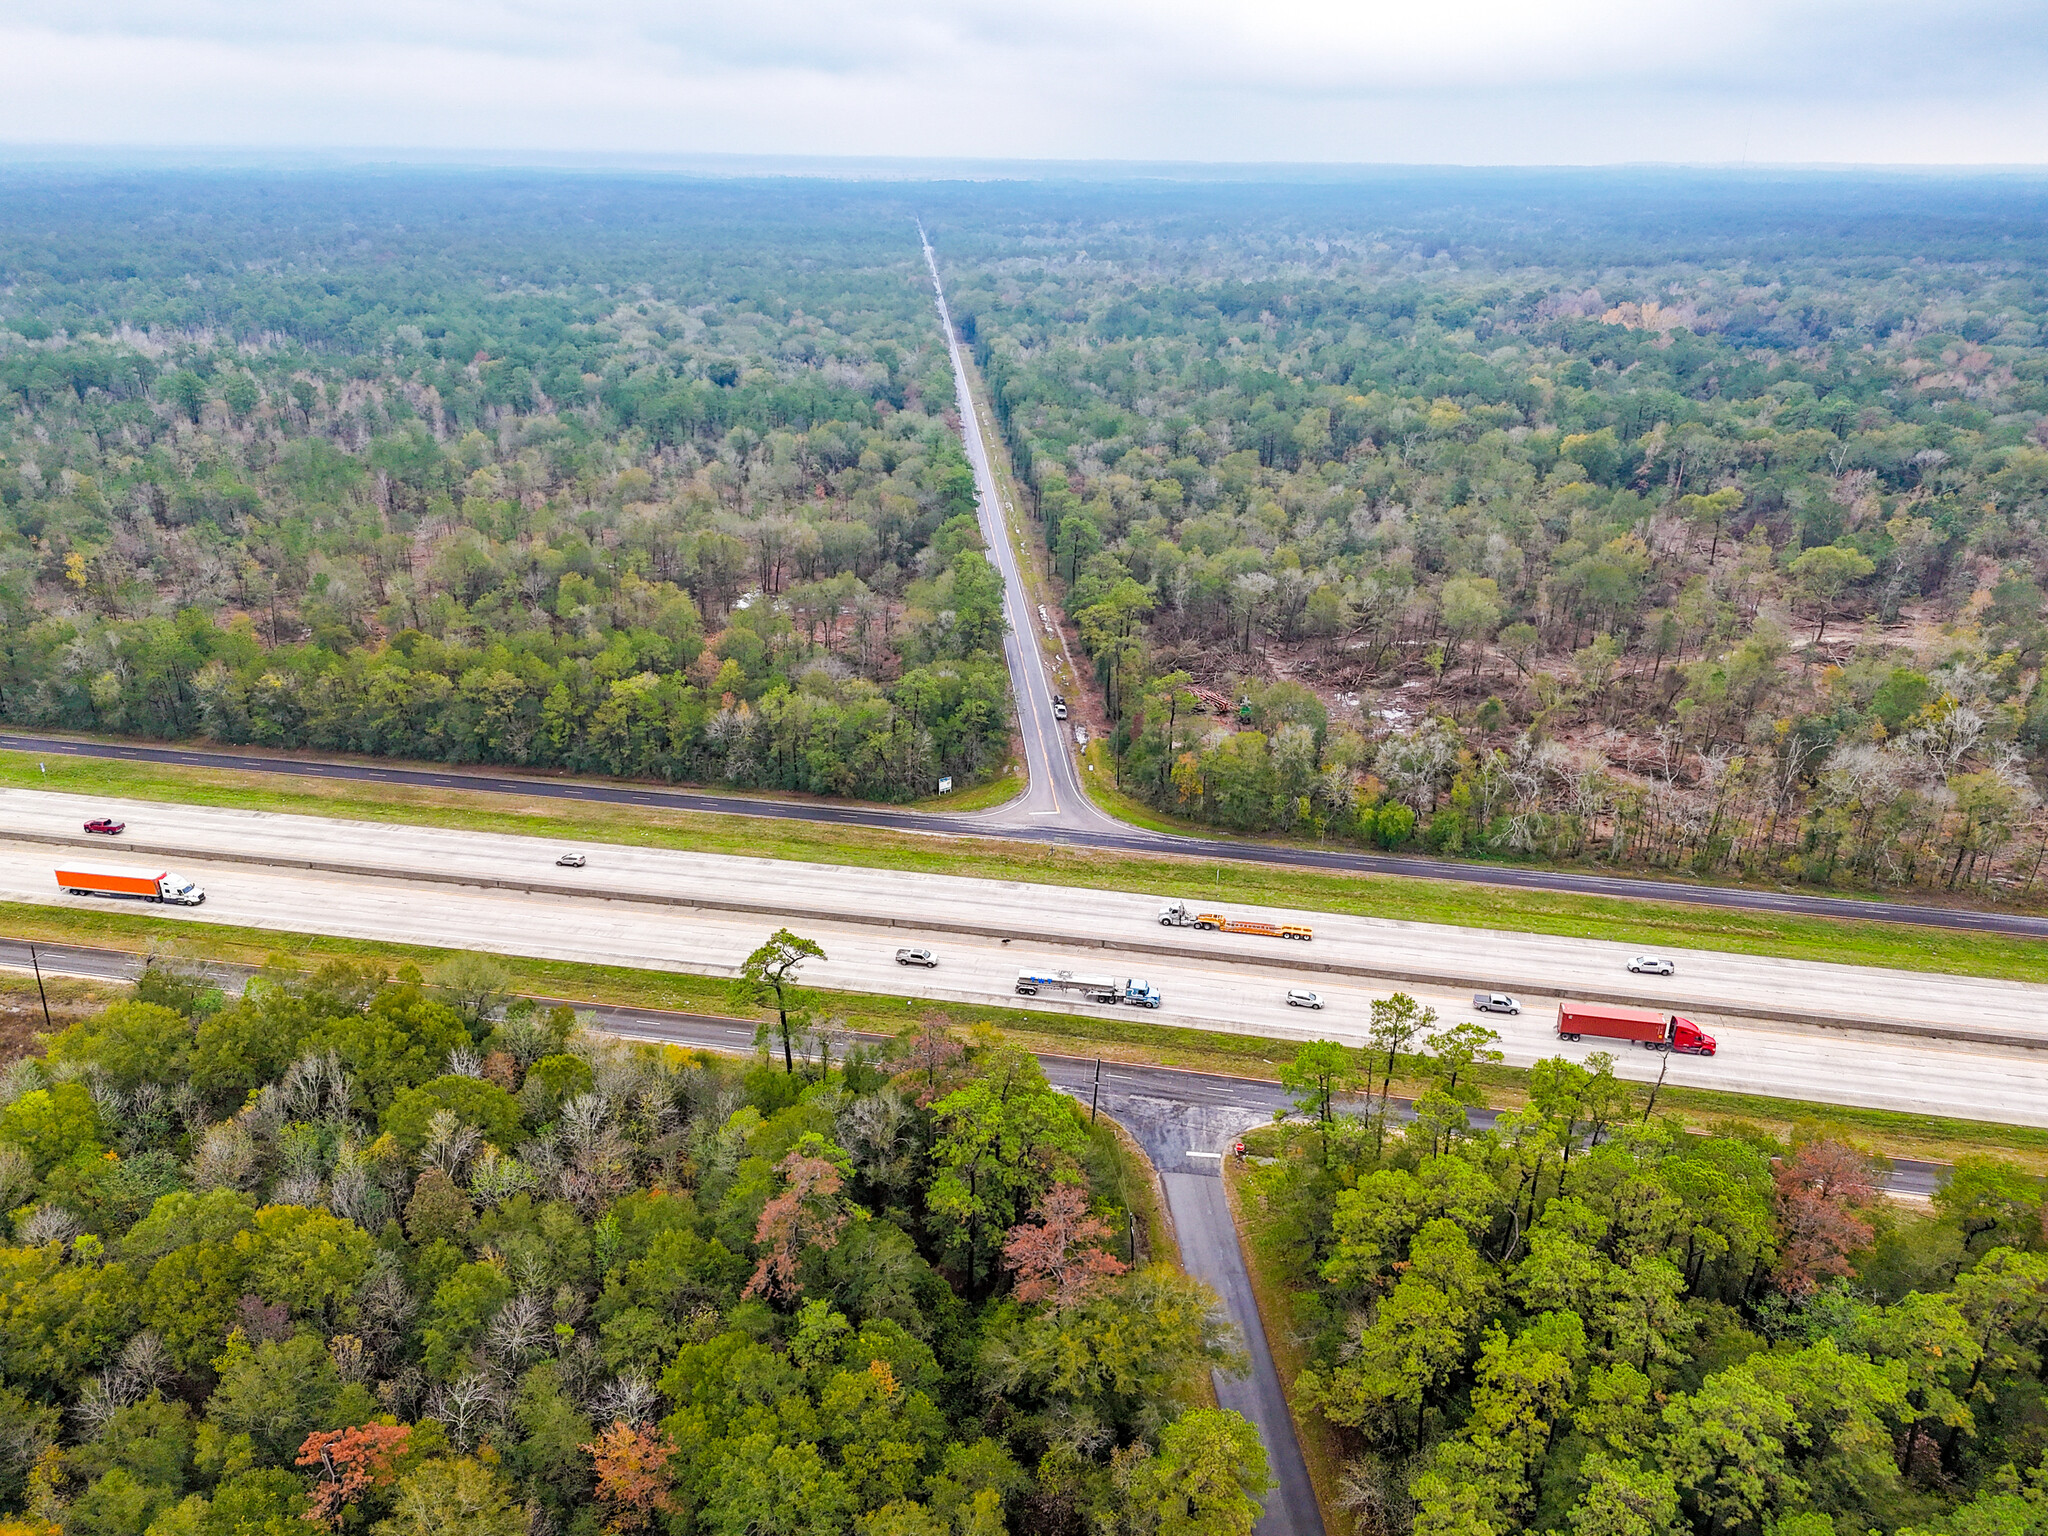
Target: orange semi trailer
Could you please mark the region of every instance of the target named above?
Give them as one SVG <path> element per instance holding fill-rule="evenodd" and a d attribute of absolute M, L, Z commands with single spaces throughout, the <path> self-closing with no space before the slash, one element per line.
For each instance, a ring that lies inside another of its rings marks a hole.
<path fill-rule="evenodd" d="M 1608 1005 L 1565 1002 L 1561 1004 L 1556 1030 L 1559 1039 L 1575 1041 L 1588 1037 L 1634 1042 L 1652 1050 L 1671 1050 L 1683 1054 L 1714 1056 L 1716 1040 L 1682 1017 L 1654 1010 Z"/>
<path fill-rule="evenodd" d="M 125 897 L 172 904 L 195 906 L 205 902 L 205 891 L 189 880 L 169 872 L 150 873 L 145 871 L 127 870 L 60 868 L 55 873 L 57 885 L 68 894 Z"/>

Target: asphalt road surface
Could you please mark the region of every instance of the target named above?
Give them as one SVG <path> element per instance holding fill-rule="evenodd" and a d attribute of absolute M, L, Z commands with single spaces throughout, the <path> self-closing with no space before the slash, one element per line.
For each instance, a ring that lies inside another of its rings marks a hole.
<path fill-rule="evenodd" d="M 1113 820 L 1087 799 L 1051 690 L 930 244 L 924 248 L 949 346 L 985 540 L 1005 580 L 1006 652 L 1029 775 L 1025 795 L 987 813 L 952 815 L 720 795 L 583 781 L 0 733 L 0 748 L 833 823 L 941 835 L 995 835 L 1109 850 L 1477 882 L 1498 886 L 1839 917 L 1869 917 L 1953 929 L 2044 937 L 2048 920 L 2003 914 L 1219 841 L 1142 831 Z M 389 873 L 341 874 L 220 861 L 221 853 L 260 857 L 263 850 L 197 841 L 186 810 L 147 804 L 130 812 L 141 842 L 208 848 L 215 858 L 183 861 L 213 894 L 202 909 L 150 908 L 167 917 L 637 965 L 730 971 L 759 938 L 760 922 L 740 914 L 606 900 L 605 881 L 676 879 L 681 871 L 646 867 L 651 850 L 607 848 L 596 873 L 548 869 L 551 885 L 586 878 L 589 892 L 536 893 L 418 882 L 405 874 L 426 870 L 462 877 L 471 858 L 503 868 L 505 849 L 417 847 L 423 829 L 256 817 L 271 852 L 343 839 L 347 864 L 399 847 Z M 1158 1168 L 1188 1270 L 1214 1288 L 1246 1337 L 1251 1374 L 1218 1382 L 1219 1399 L 1259 1427 L 1276 1482 L 1257 1530 L 1311 1536 L 1323 1529 L 1217 1174 L 1232 1137 L 1284 1107 L 1274 1084 L 1144 1068 L 1102 1068 L 1051 1058 L 1047 1074 L 1068 1091 L 1099 1093 L 1104 1111 L 1130 1126 Z M 1721 1020 L 1695 1009 L 1745 1067 L 1701 1074 L 1718 1063 L 1660 1060 L 1675 1080 L 1834 1100 L 2048 1124 L 2048 1063 L 2022 1052 Z M 1388 989 L 1361 978 L 1310 979 L 1329 1004 L 1306 1025 L 1276 1000 L 1287 963 L 1234 936 L 1214 936 L 1203 953 L 1172 957 L 1034 942 L 1031 963 L 1146 976 L 1179 999 L 1158 1021 L 1290 1037 L 1362 1040 L 1370 1000 Z M 1448 1019 L 1467 1011 L 1466 982 L 1473 948 L 1517 986 L 1580 990 L 1588 973 L 1606 990 L 1614 946 L 1574 945 L 1569 956 L 1533 937 L 1317 917 L 1322 949 L 1383 950 L 1414 966 L 1432 938 L 1439 945 L 1440 989 L 1415 988 Z M 855 990 L 1056 1008 L 1063 1004 L 1014 997 L 1018 950 L 994 936 L 947 934 L 944 972 L 904 973 L 889 957 L 896 939 L 868 924 L 818 921 L 813 935 L 847 958 L 817 966 L 817 980 Z M 1021 905 L 1032 926 L 1114 937 L 1156 920 L 1154 899 L 1018 885 L 1008 905 L 976 891 L 992 921 L 1009 922 Z M 1960 988 L 2005 1018 L 2027 1012 L 2031 990 L 1886 973 L 1891 989 L 1858 1005 L 1950 1017 Z M 1787 962 L 1752 963 L 1747 977 L 1724 955 L 1684 958 L 1683 987 L 1728 1006 L 1786 997 Z M 751 1030 L 731 1021 L 609 1009 L 600 1020 L 615 1030 L 730 1051 L 751 1046 Z M 0 897 L 56 902 L 50 856 L 123 862 L 19 840 L 0 844 Z M 819 893 L 881 912 L 849 888 L 882 873 L 744 860 L 755 866 L 743 886 L 757 892 L 793 878 L 810 893 L 812 912 Z M 1562 1045 L 1534 1019 L 1495 1021 L 1511 1062 L 1592 1049 Z M 54 813 L 69 826 L 79 807 L 18 793 L 5 797 L 0 833 L 34 831 Z M 133 957 L 48 946 L 59 973 L 111 976 Z M 1894 1173 L 1895 1193 L 1931 1190 L 1940 1171 L 1923 1164 Z M 955 883 L 911 896 L 912 909 L 957 911 Z M 1617 1069 L 1631 1077 L 1653 1076 L 1647 1058 L 1624 1052 Z M 0 965 L 21 963 L 26 945 L 0 940 Z M 1458 955 L 1440 954 L 1454 932 Z"/>
<path fill-rule="evenodd" d="M 1106 837 L 1130 830 L 1097 808 L 1086 796 L 1070 743 L 1071 726 L 1058 720 L 1038 635 L 1040 626 L 1031 607 L 1009 534 L 1008 513 L 993 473 L 982 417 L 970 392 L 964 363 L 932 249 L 919 230 L 956 382 L 956 405 L 962 424 L 964 446 L 975 477 L 980 525 L 988 555 L 1004 578 L 1005 651 L 1019 731 L 1025 746 L 1028 783 L 1023 795 L 976 818 L 983 828 L 1059 829 Z"/>
<path fill-rule="evenodd" d="M 1245 1377 L 1217 1379 L 1219 1403 L 1244 1414 L 1261 1432 L 1276 1483 L 1257 1529 L 1271 1536 L 1317 1533 L 1323 1528 L 1221 1183 L 1221 1165 L 1239 1134 L 1287 1112 L 1292 1106 L 1276 1082 L 1043 1055 L 1040 1059 L 1050 1082 L 1129 1128 L 1158 1171 L 1187 1272 L 1211 1286 L 1244 1336 L 1251 1369 Z M 752 1049 L 752 1026 L 744 1021 L 601 1005 L 590 1009 L 600 1027 L 628 1036 L 743 1054 Z M 133 954 L 71 946 L 37 946 L 44 974 L 130 980 L 140 966 Z M 1901 1162 L 1893 1167 L 1888 1188 L 1897 1196 L 1923 1199 L 1937 1189 L 1947 1170 L 1936 1164 Z M 29 944 L 0 938 L 0 967 L 30 969 Z M 235 989 L 249 973 L 242 968 L 218 967 L 223 984 Z M 1494 1117 L 1484 1109 L 1473 1114 L 1474 1128 L 1486 1129 Z"/>

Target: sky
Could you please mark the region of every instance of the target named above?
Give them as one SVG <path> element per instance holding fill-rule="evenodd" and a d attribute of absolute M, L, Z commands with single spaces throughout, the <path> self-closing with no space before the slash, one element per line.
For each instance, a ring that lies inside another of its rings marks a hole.
<path fill-rule="evenodd" d="M 339 5 L 253 0 L 0 0 L 0 146 L 353 151 L 447 159 L 703 155 L 886 156 L 984 159 L 1471 164 L 2048 164 L 2048 0 L 1008 0 L 353 0 Z"/>

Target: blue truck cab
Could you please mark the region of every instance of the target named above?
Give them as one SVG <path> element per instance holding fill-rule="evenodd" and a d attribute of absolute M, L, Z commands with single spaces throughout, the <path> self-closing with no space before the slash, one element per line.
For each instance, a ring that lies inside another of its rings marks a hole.
<path fill-rule="evenodd" d="M 1156 987 L 1142 979 L 1133 978 L 1126 981 L 1123 1001 L 1128 1005 L 1157 1009 L 1161 1006 L 1161 995 Z"/>

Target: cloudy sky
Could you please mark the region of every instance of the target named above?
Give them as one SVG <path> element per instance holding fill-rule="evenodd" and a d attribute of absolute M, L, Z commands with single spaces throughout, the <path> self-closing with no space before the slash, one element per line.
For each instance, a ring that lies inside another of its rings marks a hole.
<path fill-rule="evenodd" d="M 1538 163 L 1685 162 L 2048 163 L 2048 0 L 930 0 L 314 0 L 0 0 L 0 143 L 22 146 L 398 150 L 450 156 L 739 154 L 1234 161 Z"/>

